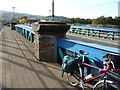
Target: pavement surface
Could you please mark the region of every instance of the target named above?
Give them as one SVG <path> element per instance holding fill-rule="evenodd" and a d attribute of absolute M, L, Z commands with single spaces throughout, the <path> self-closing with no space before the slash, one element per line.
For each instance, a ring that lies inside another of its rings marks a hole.
<path fill-rule="evenodd" d="M 64 75 L 63 79 L 61 76 L 62 73 L 61 66 L 56 63 L 52 63 L 48 62 L 38 61 L 34 55 L 34 45 L 16 31 L 14 30 L 10 30 L 10 27 L 4 26 L 2 33 L 0 37 L 0 58 L 1 56 L 0 60 L 2 68 L 2 75 L 1 73 L 2 79 L 2 90 L 6 90 L 11 89 L 11 90 L 16 89 L 16 88 L 21 90 L 24 89 L 31 89 L 33 90 L 42 88 L 43 89 L 66 89 L 72 89 L 77 90 L 81 88 L 77 87 L 73 87 L 68 83 L 66 79 L 66 75 Z M 88 84 L 85 85 L 86 90 L 90 90 L 93 86 L 94 85 Z"/>

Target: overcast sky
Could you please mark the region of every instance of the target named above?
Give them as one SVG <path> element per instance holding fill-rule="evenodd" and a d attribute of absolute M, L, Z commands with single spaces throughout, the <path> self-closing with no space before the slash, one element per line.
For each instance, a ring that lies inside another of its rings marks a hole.
<path fill-rule="evenodd" d="M 54 0 L 55 2 L 55 15 L 58 16 L 64 16 L 72 18 L 72 17 L 89 18 L 96 18 L 102 16 L 111 16 L 113 17 L 118 16 L 118 3 L 120 0 Z M 15 12 L 26 13 L 36 15 L 41 15 L 46 16 L 50 15 L 49 10 L 53 9 L 52 8 L 52 0 L 1 0 L 2 3 L 0 5 L 0 10 L 12 11 L 12 8 L 13 6 L 16 7 L 15 10 Z"/>

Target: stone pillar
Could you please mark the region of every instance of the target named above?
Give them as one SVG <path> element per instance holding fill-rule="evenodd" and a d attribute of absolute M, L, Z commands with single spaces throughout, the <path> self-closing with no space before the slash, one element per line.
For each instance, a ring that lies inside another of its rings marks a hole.
<path fill-rule="evenodd" d="M 38 59 L 39 60 L 51 62 L 57 62 L 57 38 L 64 38 L 67 31 L 68 29 L 69 31 L 70 26 L 65 23 L 55 22 L 39 22 L 41 23 L 36 23 L 32 24 L 32 29 L 33 29 L 35 33 L 34 37 L 35 35 L 34 39 L 35 37 L 35 55 Z"/>
<path fill-rule="evenodd" d="M 16 22 L 11 22 L 11 30 L 15 30 L 15 28 Z"/>

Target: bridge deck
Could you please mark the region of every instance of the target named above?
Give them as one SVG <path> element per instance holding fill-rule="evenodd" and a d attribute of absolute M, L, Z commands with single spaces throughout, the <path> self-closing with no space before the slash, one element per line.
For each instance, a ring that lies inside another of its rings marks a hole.
<path fill-rule="evenodd" d="M 0 47 L 2 47 L 2 49 L 0 53 L 2 53 L 2 56 L 1 55 L 0 57 L 2 57 L 2 86 L 4 88 L 74 88 L 67 83 L 66 78 L 66 74 L 63 79 L 61 76 L 61 66 L 55 63 L 41 62 L 37 61 L 37 60 L 33 54 L 34 50 L 34 45 L 30 43 L 30 42 L 17 32 L 14 30 L 10 30 L 10 28 L 8 27 L 4 27 L 1 37 L 2 37 L 0 40 Z"/>
<path fill-rule="evenodd" d="M 62 89 L 71 88 L 78 89 L 80 88 L 75 88 L 69 85 L 67 81 L 66 80 L 66 75 L 64 75 L 63 79 L 61 76 L 61 66 L 55 63 L 41 62 L 37 61 L 37 60 L 33 54 L 34 52 L 34 45 L 32 44 L 26 39 L 16 31 L 12 30 L 11 31 L 9 27 L 4 27 L 3 30 L 0 40 L 0 47 L 2 47 L 2 50 L 0 50 L 2 54 L 0 57 L 2 57 L 0 61 L 2 61 L 2 87 L 5 88 L 64 88 Z M 90 89 L 94 86 L 91 84 L 86 84 L 85 87 L 86 89 Z"/>

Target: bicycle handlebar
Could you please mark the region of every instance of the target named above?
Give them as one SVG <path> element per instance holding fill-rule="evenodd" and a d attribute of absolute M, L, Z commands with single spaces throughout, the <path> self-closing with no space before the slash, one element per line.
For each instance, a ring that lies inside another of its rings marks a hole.
<path fill-rule="evenodd" d="M 107 65 L 107 68 L 106 69 L 102 69 L 103 72 L 105 72 L 109 70 L 110 68 L 109 64 L 104 60 L 103 62 Z"/>
<path fill-rule="evenodd" d="M 107 68 L 105 69 L 100 69 L 96 67 L 96 69 L 100 70 L 104 72 L 108 71 L 110 68 L 109 63 L 108 65 L 107 61 L 104 60 L 103 62 L 105 62 L 103 63 L 107 65 Z M 79 52 L 83 54 L 84 55 L 90 54 L 86 52 L 85 52 L 81 50 Z M 77 55 L 78 55 L 75 51 L 73 56 L 75 56 L 73 57 L 78 59 Z M 89 66 L 88 63 L 87 66 Z M 91 64 L 90 67 L 92 67 Z M 85 64 L 85 63 L 84 62 L 84 64 Z"/>

